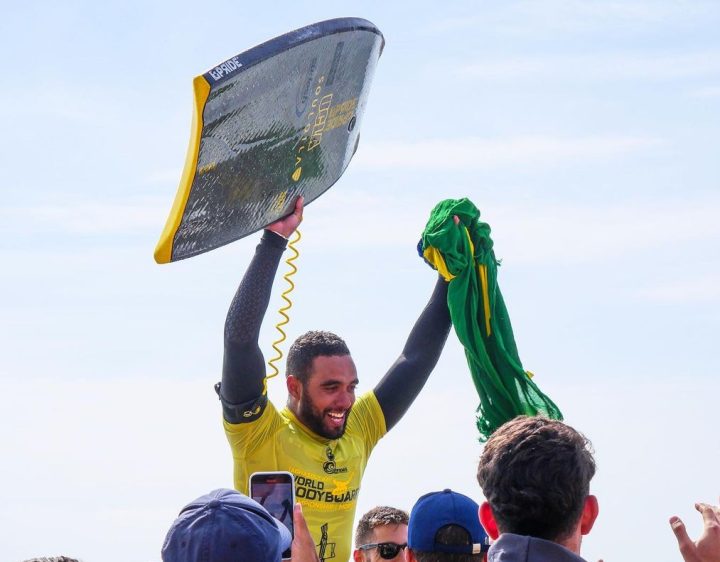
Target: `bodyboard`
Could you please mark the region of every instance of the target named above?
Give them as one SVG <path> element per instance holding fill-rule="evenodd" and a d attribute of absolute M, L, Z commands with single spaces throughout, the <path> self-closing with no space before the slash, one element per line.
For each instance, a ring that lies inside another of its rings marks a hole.
<path fill-rule="evenodd" d="M 383 35 L 371 22 L 358 18 L 340 18 L 317 23 L 278 37 L 227 60 L 193 80 L 194 104 L 192 131 L 185 164 L 177 194 L 154 255 L 158 264 L 181 260 L 216 248 L 255 232 L 291 212 L 297 196 L 302 195 L 308 204 L 326 191 L 341 177 L 357 148 L 361 120 L 367 101 L 371 80 L 384 45 Z"/>

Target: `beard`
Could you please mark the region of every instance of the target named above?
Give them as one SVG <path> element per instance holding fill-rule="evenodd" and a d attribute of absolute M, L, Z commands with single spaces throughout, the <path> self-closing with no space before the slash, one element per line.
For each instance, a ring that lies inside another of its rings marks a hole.
<path fill-rule="evenodd" d="M 330 427 L 326 422 L 326 414 L 332 410 L 331 408 L 321 411 L 308 396 L 304 394 L 298 405 L 298 419 L 309 429 L 318 435 L 327 439 L 339 439 L 344 433 L 351 408 L 347 410 L 343 423 L 341 427 Z"/>

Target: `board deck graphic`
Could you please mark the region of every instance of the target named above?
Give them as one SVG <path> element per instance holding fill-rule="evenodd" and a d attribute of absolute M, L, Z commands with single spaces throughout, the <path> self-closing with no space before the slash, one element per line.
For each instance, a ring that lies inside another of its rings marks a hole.
<path fill-rule="evenodd" d="M 297 196 L 303 195 L 307 204 L 320 196 L 340 178 L 357 148 L 361 120 L 367 101 L 371 80 L 384 45 L 383 36 L 373 24 L 360 18 L 340 18 L 311 25 L 278 37 L 231 58 L 194 79 L 194 109 L 192 131 L 185 165 L 176 197 L 154 254 L 158 264 L 181 260 L 216 248 L 257 231 L 290 212 Z"/>

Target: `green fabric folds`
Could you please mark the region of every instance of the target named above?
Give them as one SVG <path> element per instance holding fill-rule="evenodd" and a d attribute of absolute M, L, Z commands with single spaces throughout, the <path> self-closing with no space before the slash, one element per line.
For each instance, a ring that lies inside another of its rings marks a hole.
<path fill-rule="evenodd" d="M 448 304 L 452 322 L 458 337 L 464 348 L 470 370 L 480 401 L 477 411 L 477 424 L 481 441 L 485 441 L 501 425 L 519 415 L 542 415 L 562 421 L 562 414 L 550 398 L 544 395 L 522 367 L 508 314 L 497 280 L 497 265 L 489 225 L 479 221 L 480 212 L 470 200 L 464 198 L 459 200 L 445 199 L 434 208 L 422 236 L 422 253 L 426 260 L 449 281 Z M 460 223 L 456 225 L 452 216 L 458 216 Z"/>

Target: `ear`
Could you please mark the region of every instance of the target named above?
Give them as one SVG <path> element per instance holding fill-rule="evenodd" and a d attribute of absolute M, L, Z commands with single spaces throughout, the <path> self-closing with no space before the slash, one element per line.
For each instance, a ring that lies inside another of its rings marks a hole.
<path fill-rule="evenodd" d="M 490 504 L 486 501 L 479 506 L 478 514 L 481 524 L 490 538 L 495 541 L 500 535 Z"/>
<path fill-rule="evenodd" d="M 406 549 L 408 562 L 417 562 L 417 559 L 414 553 L 411 548 L 407 547 Z"/>
<path fill-rule="evenodd" d="M 299 400 L 302 395 L 302 384 L 298 378 L 293 375 L 288 375 L 286 378 L 286 384 L 289 396 L 295 400 Z"/>
<path fill-rule="evenodd" d="M 361 550 L 356 548 L 353 552 L 353 558 L 354 562 L 363 562 L 364 560 L 363 554 Z"/>
<path fill-rule="evenodd" d="M 597 498 L 593 495 L 589 495 L 585 500 L 585 502 L 581 516 L 580 526 L 581 534 L 586 536 L 590 532 L 599 513 L 599 507 Z"/>

